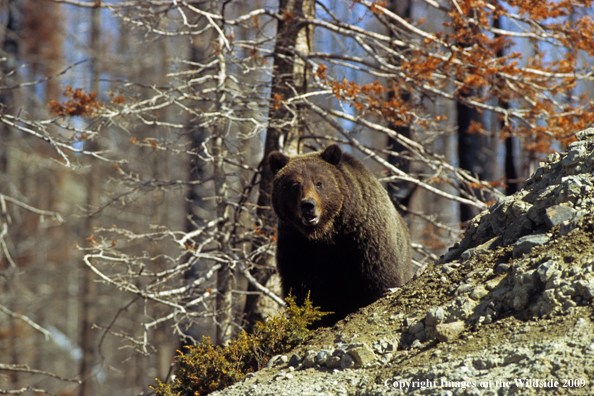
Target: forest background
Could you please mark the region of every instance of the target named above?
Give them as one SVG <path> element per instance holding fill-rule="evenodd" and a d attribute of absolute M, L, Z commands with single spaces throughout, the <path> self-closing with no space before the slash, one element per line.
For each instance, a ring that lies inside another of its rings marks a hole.
<path fill-rule="evenodd" d="M 250 1 L 135 0 L 109 1 L 58 0 L 1 0 L 0 15 L 0 393 L 84 395 L 149 394 L 151 384 L 169 377 L 176 350 L 207 335 L 220 344 L 282 305 L 274 275 L 274 217 L 269 203 L 270 172 L 264 160 L 269 152 L 280 149 L 289 155 L 319 149 L 335 142 L 364 161 L 385 184 L 410 227 L 418 267 L 436 258 L 459 239 L 467 221 L 501 197 L 513 193 L 546 155 L 573 142 L 575 132 L 592 125 L 592 110 L 594 34 L 592 1 L 403 0 L 377 1 L 254 0 Z"/>

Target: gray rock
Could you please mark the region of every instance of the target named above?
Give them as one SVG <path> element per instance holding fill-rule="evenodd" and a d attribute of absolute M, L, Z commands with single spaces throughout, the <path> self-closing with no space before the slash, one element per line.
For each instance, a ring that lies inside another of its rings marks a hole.
<path fill-rule="evenodd" d="M 521 286 L 514 290 L 514 294 L 512 304 L 514 311 L 522 311 L 528 306 L 530 297 L 530 293 L 528 288 Z"/>
<path fill-rule="evenodd" d="M 486 242 L 480 245 L 475 248 L 475 254 L 483 254 L 494 250 L 496 247 L 500 245 L 501 241 L 499 237 L 493 237 Z"/>
<path fill-rule="evenodd" d="M 460 257 L 462 260 L 466 260 L 471 257 L 471 256 L 475 254 L 476 248 L 472 248 L 464 251 L 460 256 Z"/>
<path fill-rule="evenodd" d="M 447 275 L 448 275 L 454 272 L 455 270 L 455 266 L 454 268 L 453 264 L 444 264 L 442 267 L 443 272 Z"/>
<path fill-rule="evenodd" d="M 293 378 L 293 375 L 284 371 L 282 371 L 273 377 L 273 380 L 279 381 L 280 380 L 289 380 Z"/>
<path fill-rule="evenodd" d="M 345 350 L 346 346 L 341 346 L 343 347 L 335 348 L 333 351 L 332 356 L 336 356 L 341 357 L 345 354 Z"/>
<path fill-rule="evenodd" d="M 366 346 L 361 346 L 348 350 L 347 355 L 352 357 L 352 358 L 358 367 L 364 367 L 372 363 L 376 358 L 374 352 Z"/>
<path fill-rule="evenodd" d="M 411 345 L 410 348 L 414 349 L 415 348 L 420 348 L 422 347 L 422 343 L 419 339 L 415 339 Z"/>
<path fill-rule="evenodd" d="M 559 234 L 564 236 L 569 234 L 573 230 L 578 228 L 586 212 L 584 210 L 580 210 L 575 212 L 574 216 L 570 219 L 562 222 L 559 229 Z"/>
<path fill-rule="evenodd" d="M 522 215 L 514 220 L 508 227 L 503 235 L 503 244 L 507 245 L 512 243 L 521 237 L 532 233 L 536 227 L 535 223 L 530 220 L 527 215 Z"/>
<path fill-rule="evenodd" d="M 309 368 L 314 367 L 316 363 L 315 358 L 315 352 L 311 351 L 308 351 L 308 352 L 303 360 L 303 365 L 305 368 Z"/>
<path fill-rule="evenodd" d="M 274 355 L 268 362 L 266 367 L 277 367 L 282 365 L 288 362 L 289 358 L 285 355 Z"/>
<path fill-rule="evenodd" d="M 580 161 L 582 161 L 586 153 L 586 143 L 588 142 L 582 141 L 578 141 L 573 143 L 568 147 L 568 151 L 566 156 L 562 161 L 562 165 L 565 167 L 574 166 Z"/>
<path fill-rule="evenodd" d="M 581 279 L 576 281 L 572 284 L 572 288 L 575 290 L 576 294 L 583 296 L 586 301 L 591 301 L 594 296 L 594 284 L 590 281 L 594 281 L 592 279 L 589 281 Z"/>
<path fill-rule="evenodd" d="M 466 250 L 460 247 L 452 247 L 439 259 L 438 263 L 443 264 L 443 263 L 447 263 L 453 261 L 459 257 Z"/>
<path fill-rule="evenodd" d="M 573 218 L 577 211 L 569 206 L 561 205 L 555 205 L 546 209 L 546 213 L 545 222 L 549 229 L 557 226 L 561 224 L 562 222 L 570 220 Z"/>
<path fill-rule="evenodd" d="M 470 294 L 475 285 L 471 283 L 461 283 L 456 290 L 456 296 L 461 296 L 466 294 Z"/>
<path fill-rule="evenodd" d="M 537 234 L 525 236 L 519 239 L 514 246 L 512 253 L 514 258 L 518 258 L 531 251 L 534 247 L 544 245 L 549 241 L 550 237 L 544 234 Z"/>
<path fill-rule="evenodd" d="M 447 321 L 451 322 L 459 320 L 464 320 L 470 317 L 478 303 L 477 301 L 473 300 L 467 296 L 458 297 L 445 307 L 446 313 L 446 317 Z"/>
<path fill-rule="evenodd" d="M 554 260 L 549 260 L 542 264 L 538 267 L 537 272 L 541 281 L 542 282 L 546 284 L 549 280 L 557 271 L 557 264 Z"/>
<path fill-rule="evenodd" d="M 341 369 L 346 369 L 354 367 L 356 363 L 354 358 L 349 354 L 342 355 L 340 365 Z"/>
<path fill-rule="evenodd" d="M 499 274 L 506 273 L 510 268 L 511 267 L 507 264 L 502 263 L 502 264 L 497 265 L 497 267 L 495 267 L 494 272 L 497 276 Z"/>
<path fill-rule="evenodd" d="M 315 362 L 320 365 L 325 365 L 329 356 L 329 355 L 328 351 L 324 350 L 322 350 L 318 352 L 315 358 Z"/>
<path fill-rule="evenodd" d="M 424 325 L 423 322 L 419 321 L 417 322 L 416 322 L 408 328 L 408 333 L 413 335 L 423 330 L 424 329 Z"/>
<path fill-rule="evenodd" d="M 503 364 L 506 365 L 513 363 L 517 363 L 525 359 L 527 359 L 533 356 L 533 352 L 530 350 L 523 348 L 522 349 L 515 351 L 514 351 L 510 354 L 504 359 Z"/>
<path fill-rule="evenodd" d="M 561 158 L 560 154 L 556 152 L 554 153 L 552 153 L 547 156 L 547 162 L 552 163 L 558 162 Z"/>
<path fill-rule="evenodd" d="M 436 328 L 432 326 L 427 326 L 424 331 L 425 335 L 425 340 L 427 341 L 431 341 L 436 339 Z"/>
<path fill-rule="evenodd" d="M 381 355 L 394 352 L 398 349 L 399 340 L 395 339 L 387 339 L 386 338 L 375 341 L 372 346 L 373 351 Z"/>
<path fill-rule="evenodd" d="M 510 197 L 504 197 L 491 207 L 489 211 L 491 215 L 490 217 L 490 221 L 492 228 L 496 235 L 502 235 L 513 221 L 529 212 L 531 205 L 521 200 L 514 199 L 514 195 Z"/>
<path fill-rule="evenodd" d="M 580 195 L 583 185 L 578 178 L 570 176 L 562 178 L 564 179 L 560 187 L 557 191 L 558 196 L 555 200 L 555 203 L 576 202 Z"/>
<path fill-rule="evenodd" d="M 295 354 L 294 353 L 288 361 L 288 365 L 294 367 L 298 366 L 302 361 L 302 359 L 299 355 Z"/>
<path fill-rule="evenodd" d="M 575 135 L 578 140 L 582 141 L 589 140 L 593 140 L 594 138 L 594 128 L 587 128 L 576 133 Z"/>
<path fill-rule="evenodd" d="M 540 194 L 534 198 L 535 201 L 533 205 L 529 210 L 526 216 L 537 226 L 544 225 L 546 216 L 545 215 L 546 209 L 556 203 L 558 193 L 554 190 L 558 187 L 556 185 L 552 185 L 544 189 Z"/>
<path fill-rule="evenodd" d="M 342 356 L 331 356 L 333 357 L 328 358 L 326 364 L 327 367 L 330 368 L 337 368 L 341 367 L 341 360 Z"/>
<path fill-rule="evenodd" d="M 476 301 L 478 301 L 488 294 L 488 292 L 484 286 L 483 285 L 479 285 L 475 288 L 474 288 L 470 295 L 470 298 Z"/>
<path fill-rule="evenodd" d="M 464 321 L 457 321 L 455 322 L 440 324 L 436 325 L 435 330 L 436 328 L 436 337 L 439 341 L 443 342 L 447 342 L 451 341 L 459 336 L 465 328 Z"/>
<path fill-rule="evenodd" d="M 445 313 L 442 307 L 431 307 L 427 312 L 425 319 L 425 323 L 427 326 L 431 326 L 435 327 L 435 325 L 436 325 L 443 322 L 445 318 Z"/>

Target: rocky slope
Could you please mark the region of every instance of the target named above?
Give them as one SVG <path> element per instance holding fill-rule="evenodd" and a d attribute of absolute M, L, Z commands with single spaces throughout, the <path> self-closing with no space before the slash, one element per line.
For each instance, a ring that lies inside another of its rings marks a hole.
<path fill-rule="evenodd" d="M 528 395 L 549 392 L 553 394 L 593 395 L 594 388 L 594 128 L 577 133 L 578 141 L 571 144 L 566 153 L 552 155 L 531 177 L 523 190 L 500 201 L 472 221 L 462 241 L 422 274 L 403 288 L 350 316 L 332 328 L 319 330 L 306 345 L 301 346 L 288 355 L 273 358 L 267 368 L 247 377 L 244 381 L 214 394 L 221 395 L 391 395 L 399 394 L 456 395 Z"/>

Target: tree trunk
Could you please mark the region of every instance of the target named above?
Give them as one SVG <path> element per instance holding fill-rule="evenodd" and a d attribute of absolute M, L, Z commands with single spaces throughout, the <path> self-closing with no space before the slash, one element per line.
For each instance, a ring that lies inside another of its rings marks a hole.
<path fill-rule="evenodd" d="M 468 171 L 483 181 L 488 173 L 488 165 L 494 160 L 490 158 L 489 150 L 489 144 L 487 136 L 480 131 L 473 129 L 473 124 L 476 126 L 484 126 L 484 120 L 482 115 L 476 108 L 468 106 L 458 100 L 456 103 L 456 119 L 458 130 L 458 153 L 459 167 Z M 479 212 L 477 208 L 462 204 L 460 206 L 460 221 L 465 222 L 476 216 Z M 461 99 L 472 97 L 476 96 L 476 91 L 472 89 L 468 89 L 468 91 L 459 93 Z M 477 30 L 476 26 L 469 26 L 475 31 Z M 463 41 L 460 46 L 468 46 Z M 475 193 L 471 189 L 469 193 Z"/>
<path fill-rule="evenodd" d="M 95 341 L 93 328 L 96 318 L 95 305 L 97 291 L 92 270 L 86 266 L 83 266 L 80 292 L 81 310 L 80 346 L 82 351 L 82 358 L 79 370 L 79 378 L 83 381 L 79 389 L 79 396 L 93 396 L 93 388 L 91 379 L 93 367 L 95 362 Z M 100 70 L 99 59 L 101 23 L 101 8 L 97 7 L 91 10 L 91 29 L 89 46 L 91 53 L 91 89 L 99 94 L 99 84 Z M 91 166 L 87 178 L 87 205 L 90 210 L 99 207 L 100 185 L 100 171 Z M 89 215 L 86 220 L 84 237 L 88 237 L 92 235 L 97 224 L 96 217 Z M 88 151 L 95 151 L 99 149 L 97 139 L 88 142 Z"/>
<path fill-rule="evenodd" d="M 214 125 L 214 136 L 212 149 L 213 161 L 213 175 L 216 203 L 216 208 L 218 239 L 221 252 L 230 252 L 229 244 L 230 234 L 227 222 L 229 217 L 228 196 L 228 188 L 223 160 L 225 155 L 223 143 L 225 134 L 226 122 L 222 120 Z M 233 274 L 228 262 L 225 262 L 217 274 L 216 320 L 217 326 L 217 344 L 224 344 L 232 338 L 233 302 Z M 225 45 L 223 38 L 219 36 L 217 56 L 219 63 L 217 82 L 217 102 L 218 110 L 222 111 L 226 96 L 224 89 L 226 82 L 226 72 Z"/>
<path fill-rule="evenodd" d="M 297 155 L 299 141 L 303 128 L 302 120 L 293 118 L 294 114 L 287 109 L 286 101 L 294 96 L 295 91 L 297 95 L 306 94 L 310 75 L 308 65 L 290 49 L 295 48 L 302 56 L 307 56 L 312 49 L 313 33 L 313 26 L 300 22 L 300 18 L 308 19 L 315 17 L 315 2 L 311 0 L 279 0 L 279 12 L 286 17 L 278 23 L 274 54 L 273 73 L 271 91 L 271 107 L 267 132 L 265 137 L 263 158 L 259 166 L 260 176 L 257 214 L 261 220 L 267 232 L 272 232 L 276 225 L 276 218 L 271 209 L 270 193 L 274 176 L 271 171 L 267 159 L 272 151 L 281 150 L 281 139 L 283 143 L 283 151 L 288 155 Z M 258 282 L 265 284 L 273 273 L 274 263 L 268 258 L 263 256 L 258 259 L 251 273 Z M 262 314 L 257 310 L 257 303 L 260 295 L 248 294 L 244 310 L 247 323 L 251 325 L 262 318 Z M 256 292 L 256 288 L 249 284 L 248 292 Z M 255 241 L 255 248 L 264 241 Z M 296 115 L 301 118 L 299 108 Z"/>
<path fill-rule="evenodd" d="M 96 317 L 95 306 L 97 294 L 93 271 L 85 265 L 82 269 L 82 275 L 80 291 L 80 315 L 81 319 L 80 330 L 80 346 L 82 353 L 82 357 L 79 369 L 79 375 L 82 382 L 79 391 L 79 396 L 93 396 L 93 390 L 91 378 L 96 353 L 93 326 Z M 86 188 L 87 192 L 87 204 L 89 208 L 95 208 L 99 206 L 100 184 L 100 172 L 91 167 L 88 175 Z M 86 220 L 84 237 L 90 237 L 93 233 L 93 231 L 97 224 L 95 217 L 90 216 Z M 89 149 L 95 150 L 97 145 L 91 144 Z"/>
<path fill-rule="evenodd" d="M 454 129 L 456 120 L 456 106 L 452 101 L 442 98 L 424 98 L 422 103 L 428 114 L 444 116 L 441 121 L 437 122 L 433 131 L 419 128 L 415 130 L 415 139 L 424 144 L 426 148 L 434 153 L 442 156 L 449 164 L 457 161 L 457 137 L 448 132 Z M 459 224 L 460 215 L 459 211 L 460 205 L 452 200 L 439 196 L 422 188 L 413 188 L 407 208 L 414 213 L 428 214 L 438 222 L 444 224 Z M 449 233 L 442 233 L 429 221 L 420 216 L 411 216 L 409 224 L 411 239 L 417 243 L 421 244 L 432 253 L 438 256 L 446 252 L 446 247 L 457 241 L 457 235 Z M 425 17 L 427 22 L 424 26 L 427 31 L 440 31 L 447 20 L 442 12 L 428 6 L 423 8 Z M 412 176 L 420 178 L 425 174 L 432 174 L 433 170 L 421 161 L 412 161 L 410 165 Z M 435 187 L 451 195 L 457 195 L 458 191 L 455 187 L 446 183 L 442 183 Z M 415 2 L 415 6 L 423 2 Z"/>
<path fill-rule="evenodd" d="M 388 184 L 388 192 L 392 200 L 396 200 L 402 205 L 407 206 L 412 193 L 412 187 L 411 183 L 405 182 L 396 182 Z M 411 0 L 401 1 L 395 0 L 391 0 L 389 4 L 389 9 L 393 12 L 407 20 L 411 18 Z M 389 156 L 388 160 L 390 164 L 397 166 L 401 170 L 406 173 L 410 173 L 410 162 L 401 157 Z M 392 137 L 388 136 L 387 146 L 393 153 L 405 154 L 405 147 Z M 404 126 L 392 126 L 393 130 L 400 135 L 410 138 L 412 133 L 409 125 Z M 405 102 L 410 101 L 410 94 L 406 93 L 401 95 L 401 99 Z M 391 30 L 390 37 L 394 39 L 401 37 L 396 37 L 395 31 Z M 388 99 L 391 99 L 395 93 L 389 90 Z M 395 65 L 399 63 L 398 59 L 394 58 L 391 62 Z"/>
<path fill-rule="evenodd" d="M 505 195 L 511 195 L 519 190 L 518 176 L 519 177 L 514 159 L 515 156 L 514 139 L 511 135 L 505 138 L 505 142 L 504 149 L 505 151 L 504 168 L 503 172 L 506 185 L 505 190 Z M 501 28 L 500 18 L 494 18 L 493 23 L 493 28 Z M 504 109 L 509 109 L 509 103 L 505 101 L 500 101 L 499 106 Z M 500 58 L 504 56 L 504 50 L 500 49 L 497 53 L 497 57 Z M 503 129 L 503 122 L 499 121 L 499 129 Z"/>
<path fill-rule="evenodd" d="M 217 273 L 216 321 L 217 327 L 217 344 L 223 344 L 229 341 L 233 334 L 232 330 L 233 310 L 233 279 L 232 268 L 230 268 L 228 262 L 224 262 L 221 268 Z M 227 201 L 227 187 L 224 168 L 223 167 L 223 154 L 222 145 L 223 137 L 219 135 L 215 140 L 213 149 L 214 165 L 214 171 L 213 175 L 215 187 L 215 194 L 217 201 L 216 211 L 219 224 L 217 227 L 219 236 L 218 242 L 221 246 L 221 251 L 225 252 L 229 252 L 229 232 L 226 222 L 229 216 Z M 222 134 L 222 131 L 217 127 L 217 134 Z"/>
<path fill-rule="evenodd" d="M 488 157 L 488 141 L 486 136 L 479 132 L 470 130 L 473 122 L 483 124 L 482 115 L 474 108 L 469 107 L 457 101 L 456 107 L 457 113 L 458 137 L 458 147 L 459 167 L 469 171 L 474 175 L 483 180 L 486 174 L 486 166 L 490 163 Z M 474 217 L 479 213 L 477 208 L 462 204 L 460 208 L 460 212 L 461 222 L 466 222 Z"/>

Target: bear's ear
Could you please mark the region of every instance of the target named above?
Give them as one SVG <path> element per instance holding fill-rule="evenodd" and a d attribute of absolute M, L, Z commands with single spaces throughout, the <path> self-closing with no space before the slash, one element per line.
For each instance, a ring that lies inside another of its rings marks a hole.
<path fill-rule="evenodd" d="M 333 165 L 337 165 L 340 163 L 342 156 L 342 151 L 338 145 L 334 144 L 333 144 L 329 146 L 323 151 L 322 151 L 320 155 L 322 159 L 329 163 Z"/>
<path fill-rule="evenodd" d="M 269 154 L 268 159 L 271 170 L 273 174 L 275 174 L 279 171 L 288 163 L 289 159 L 289 157 L 285 155 L 278 151 L 274 151 Z"/>

